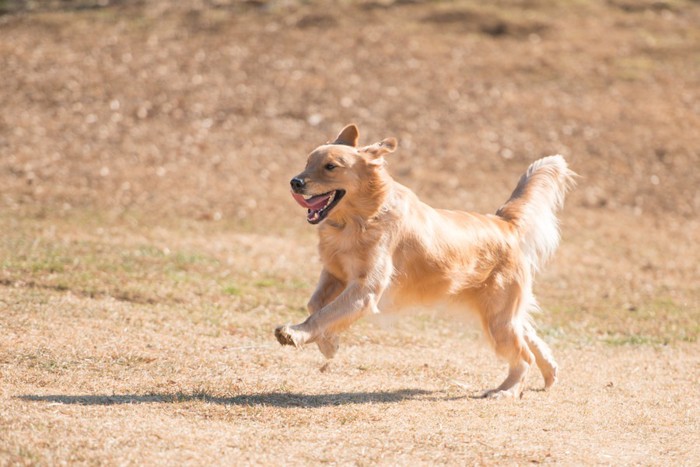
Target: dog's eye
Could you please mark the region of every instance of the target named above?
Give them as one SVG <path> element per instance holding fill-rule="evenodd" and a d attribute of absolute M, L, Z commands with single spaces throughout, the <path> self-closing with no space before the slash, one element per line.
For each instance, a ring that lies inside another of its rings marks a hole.
<path fill-rule="evenodd" d="M 329 163 L 324 166 L 324 167 L 327 171 L 331 171 L 335 169 L 336 167 L 337 166 L 331 163 Z"/>

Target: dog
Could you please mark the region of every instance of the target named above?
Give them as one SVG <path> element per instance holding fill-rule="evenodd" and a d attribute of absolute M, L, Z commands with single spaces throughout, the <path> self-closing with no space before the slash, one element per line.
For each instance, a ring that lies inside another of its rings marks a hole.
<path fill-rule="evenodd" d="M 308 157 L 305 169 L 291 180 L 292 197 L 307 210 L 307 222 L 319 225 L 319 250 L 323 265 L 318 284 L 307 306 L 310 316 L 300 324 L 278 326 L 274 334 L 281 344 L 298 347 L 315 342 L 326 358 L 332 358 L 338 349 L 338 334 L 360 318 L 383 309 L 443 304 L 476 313 L 486 337 L 496 353 L 510 365 L 507 377 L 499 386 L 483 393 L 483 398 L 521 397 L 529 368 L 536 363 L 543 377 L 545 390 L 557 381 L 557 365 L 547 344 L 537 334 L 530 314 L 539 308 L 532 291 L 534 274 L 553 255 L 560 238 L 556 213 L 563 205 L 565 195 L 573 187 L 576 175 L 560 155 L 545 157 L 532 163 L 520 180 L 508 201 L 493 215 L 433 208 L 424 203 L 409 189 L 393 180 L 386 168 L 385 157 L 397 149 L 397 140 L 391 137 L 365 147 L 358 147 L 359 129 L 351 123 L 343 129 L 333 142 L 318 146 Z"/>

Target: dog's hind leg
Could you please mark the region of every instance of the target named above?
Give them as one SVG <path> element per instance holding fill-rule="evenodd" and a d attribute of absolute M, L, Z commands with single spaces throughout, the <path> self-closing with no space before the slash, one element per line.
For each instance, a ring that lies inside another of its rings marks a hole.
<path fill-rule="evenodd" d="M 490 338 L 498 356 L 506 360 L 509 365 L 509 372 L 504 381 L 495 389 L 485 392 L 482 396 L 491 398 L 510 397 L 515 398 L 521 396 L 524 386 L 525 379 L 531 365 L 535 362 L 535 358 L 524 338 L 524 331 L 522 322 L 519 312 L 521 301 L 519 286 L 514 284 L 508 289 L 502 289 L 486 298 L 484 305 L 482 309 L 485 331 Z"/>
<path fill-rule="evenodd" d="M 558 369 L 557 364 L 548 345 L 537 335 L 535 329 L 530 323 L 526 323 L 524 327 L 524 338 L 530 350 L 534 355 L 537 365 L 543 376 L 545 385 L 544 388 L 548 389 L 556 383 Z"/>
<path fill-rule="evenodd" d="M 519 332 L 513 325 L 513 323 L 509 323 L 504 326 L 497 329 L 492 328 L 491 333 L 494 334 L 495 349 L 498 355 L 506 360 L 509 365 L 509 371 L 507 377 L 496 389 L 490 390 L 484 393 L 484 397 L 491 397 L 495 398 L 506 397 L 511 397 L 515 398 L 521 396 L 524 389 L 524 382 L 530 367 L 534 361 L 534 357 Z"/>

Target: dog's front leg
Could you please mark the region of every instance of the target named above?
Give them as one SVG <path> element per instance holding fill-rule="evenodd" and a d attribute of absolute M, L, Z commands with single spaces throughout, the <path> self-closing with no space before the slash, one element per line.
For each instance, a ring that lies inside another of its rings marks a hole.
<path fill-rule="evenodd" d="M 324 268 L 322 271 L 317 287 L 307 305 L 307 308 L 310 314 L 316 313 L 329 303 L 336 299 L 343 290 L 346 285 L 330 273 Z M 325 335 L 316 339 L 316 344 L 323 355 L 328 359 L 333 358 L 339 347 L 339 339 L 337 334 L 326 333 Z"/>
<path fill-rule="evenodd" d="M 321 273 L 318 284 L 307 305 L 307 308 L 310 314 L 315 313 L 332 301 L 343 291 L 345 284 L 330 273 L 324 268 Z"/>
<path fill-rule="evenodd" d="M 286 325 L 276 328 L 275 334 L 279 342 L 284 345 L 293 345 L 298 347 L 310 342 L 314 342 L 321 338 L 334 335 L 346 328 L 355 321 L 370 312 L 378 313 L 377 304 L 391 277 L 391 268 L 384 268 L 351 281 L 337 298 L 311 315 L 302 323 L 295 325 Z"/>

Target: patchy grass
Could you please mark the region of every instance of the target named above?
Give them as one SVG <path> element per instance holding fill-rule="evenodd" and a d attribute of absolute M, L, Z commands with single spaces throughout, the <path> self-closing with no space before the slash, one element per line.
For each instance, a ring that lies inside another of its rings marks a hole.
<path fill-rule="evenodd" d="M 297 277 L 282 279 L 272 277 L 254 278 L 247 266 L 231 268 L 230 258 L 218 253 L 205 253 L 194 248 L 174 249 L 163 245 L 162 240 L 153 238 L 153 243 L 146 243 L 141 239 L 117 238 L 113 235 L 132 235 L 119 227 L 110 235 L 79 230 L 71 231 L 72 223 L 58 220 L 46 222 L 53 227 L 49 230 L 38 228 L 32 221 L 21 227 L 15 225 L 13 231 L 4 236 L 0 244 L 3 259 L 0 279 L 5 286 L 25 287 L 66 292 L 91 298 L 108 297 L 120 300 L 146 304 L 169 303 L 182 303 L 196 296 L 216 300 L 231 297 L 244 298 L 252 307 L 273 299 L 279 299 L 279 291 L 293 290 L 306 293 L 310 287 L 308 282 Z M 237 258 L 236 264 L 243 264 L 247 258 Z M 56 225 L 61 225 L 61 232 L 56 232 Z M 272 293 L 264 294 L 271 288 Z"/>
<path fill-rule="evenodd" d="M 625 326 L 608 330 L 603 338 L 605 342 L 614 345 L 628 344 L 635 345 L 644 344 L 665 345 L 676 342 L 697 342 L 700 331 L 700 323 L 697 318 L 698 312 L 691 306 L 680 306 L 671 299 L 657 298 L 638 307 L 630 304 L 617 314 L 623 317 L 620 321 Z"/>
<path fill-rule="evenodd" d="M 229 285 L 222 287 L 222 289 L 223 293 L 230 295 L 238 296 L 242 295 L 242 291 L 241 288 L 234 285 Z"/>
<path fill-rule="evenodd" d="M 613 306 L 602 304 L 592 309 L 584 309 L 578 306 L 553 307 L 547 310 L 547 320 L 557 324 L 543 327 L 540 332 L 553 338 L 577 341 L 596 337 L 611 345 L 632 344 L 666 345 L 670 343 L 687 342 L 692 343 L 697 341 L 700 334 L 700 311 L 695 303 L 687 303 L 680 305 L 670 298 L 652 297 L 649 301 L 640 305 L 632 305 L 628 303 Z M 652 295 L 663 291 L 655 291 Z"/>

